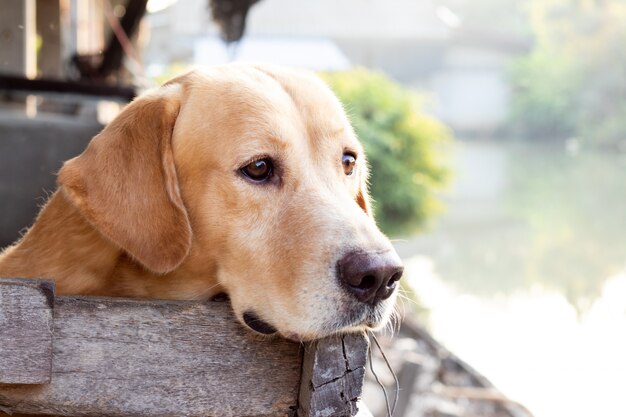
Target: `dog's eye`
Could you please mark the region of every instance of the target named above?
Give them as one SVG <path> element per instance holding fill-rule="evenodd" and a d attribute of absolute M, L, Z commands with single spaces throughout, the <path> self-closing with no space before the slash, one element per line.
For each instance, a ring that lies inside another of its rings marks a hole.
<path fill-rule="evenodd" d="M 350 175 L 353 173 L 355 164 L 356 162 L 356 156 L 351 153 L 347 152 L 343 154 L 342 159 L 342 163 L 345 175 Z"/>
<path fill-rule="evenodd" d="M 270 158 L 264 158 L 252 162 L 246 165 L 240 169 L 243 174 L 247 177 L 254 181 L 260 182 L 268 179 L 272 176 L 273 172 L 273 164 Z"/>

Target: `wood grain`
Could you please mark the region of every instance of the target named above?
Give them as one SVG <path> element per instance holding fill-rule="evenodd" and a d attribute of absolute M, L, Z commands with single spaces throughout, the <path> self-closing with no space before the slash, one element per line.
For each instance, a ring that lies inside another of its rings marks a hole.
<path fill-rule="evenodd" d="M 35 415 L 108 416 L 201 416 L 227 417 L 242 416 L 339 417 L 355 415 L 363 381 L 368 339 L 361 333 L 332 337 L 302 345 L 281 339 L 257 336 L 237 322 L 227 301 L 206 303 L 85 297 L 54 297 L 52 283 L 39 280 L 0 279 L 0 377 L 0 412 L 26 413 Z"/>
<path fill-rule="evenodd" d="M 49 385 L 0 387 L 0 406 L 9 411 L 36 414 L 131 416 L 286 416 L 295 408 L 301 367 L 300 345 L 276 338 L 260 339 L 237 323 L 228 304 L 215 302 L 204 304 L 183 302 L 59 297 L 55 303 L 54 338 L 52 381 Z"/>
<path fill-rule="evenodd" d="M 7 384 L 37 384 L 49 382 L 51 377 L 52 342 L 52 317 L 53 285 L 49 281 L 33 280 L 3 279 L 0 283 L 0 383 Z"/>

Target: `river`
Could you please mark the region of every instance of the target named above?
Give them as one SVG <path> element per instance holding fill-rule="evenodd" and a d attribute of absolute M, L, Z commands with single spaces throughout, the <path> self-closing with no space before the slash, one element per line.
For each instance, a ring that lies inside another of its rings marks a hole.
<path fill-rule="evenodd" d="M 538 417 L 625 417 L 626 411 L 626 155 L 604 151 L 591 151 L 574 142 L 565 146 L 528 143 L 461 141 L 455 150 L 452 165 L 456 173 L 447 192 L 442 195 L 447 208 L 426 230 L 414 237 L 396 240 L 395 244 L 406 264 L 405 283 L 418 299 L 420 318 L 438 340 L 481 372 L 509 397 L 524 404 Z M 411 311 L 413 306 L 405 302 L 405 311 Z"/>

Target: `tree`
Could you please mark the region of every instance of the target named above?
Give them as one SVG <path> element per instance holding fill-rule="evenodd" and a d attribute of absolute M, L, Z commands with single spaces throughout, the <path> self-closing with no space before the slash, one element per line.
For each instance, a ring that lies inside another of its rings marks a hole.
<path fill-rule="evenodd" d="M 626 4 L 620 0 L 533 0 L 529 11 L 530 19 L 536 43 L 530 54 L 517 62 L 511 73 L 516 90 L 513 104 L 512 119 L 517 132 L 525 136 L 564 139 L 574 136 L 592 143 L 626 146 L 626 56 L 623 52 L 623 46 L 626 39 Z"/>

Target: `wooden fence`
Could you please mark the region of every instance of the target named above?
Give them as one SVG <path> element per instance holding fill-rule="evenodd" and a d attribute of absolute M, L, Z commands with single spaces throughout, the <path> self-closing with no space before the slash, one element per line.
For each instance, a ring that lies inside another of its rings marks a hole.
<path fill-rule="evenodd" d="M 361 393 L 369 339 L 361 333 L 333 337 L 306 344 L 297 344 L 278 338 L 268 338 L 254 335 L 237 322 L 227 302 L 211 302 L 207 303 L 82 297 L 55 297 L 53 282 L 43 280 L 0 278 L 0 412 L 52 415 L 89 416 L 103 415 L 112 416 L 313 416 L 317 417 L 352 416 L 357 413 L 357 399 Z"/>

